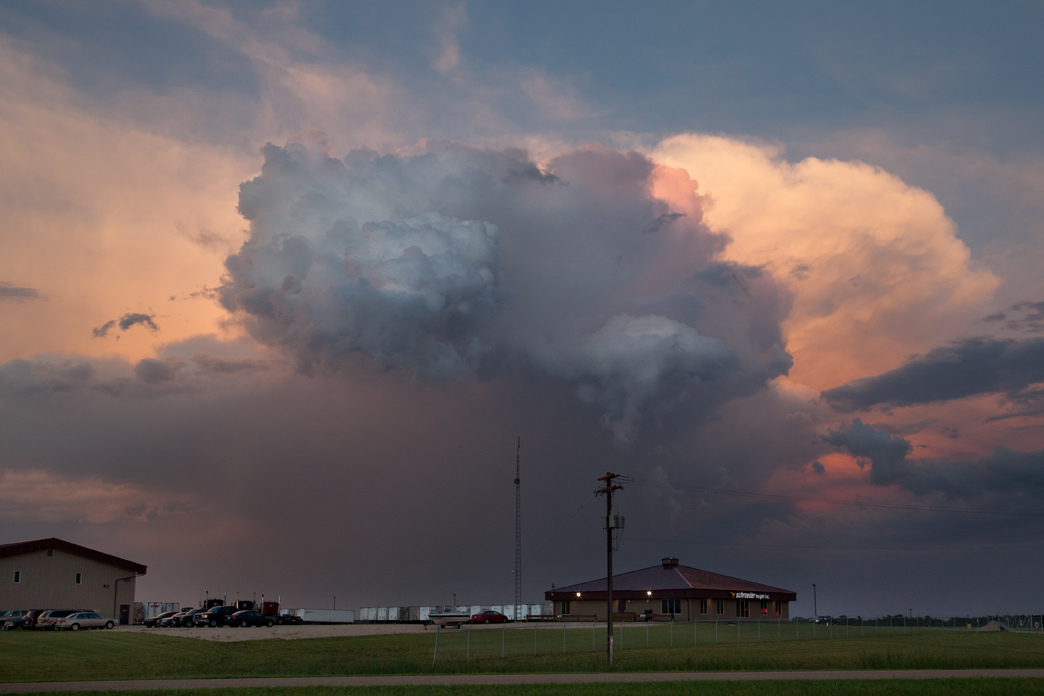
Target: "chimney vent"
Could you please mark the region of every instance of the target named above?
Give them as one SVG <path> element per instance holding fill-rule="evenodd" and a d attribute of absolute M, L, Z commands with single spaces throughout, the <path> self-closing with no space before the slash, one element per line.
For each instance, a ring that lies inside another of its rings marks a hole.
<path fill-rule="evenodd" d="M 662 559 L 662 567 L 667 568 L 673 566 L 677 566 L 679 562 L 677 558 L 671 557 L 667 557 Z"/>

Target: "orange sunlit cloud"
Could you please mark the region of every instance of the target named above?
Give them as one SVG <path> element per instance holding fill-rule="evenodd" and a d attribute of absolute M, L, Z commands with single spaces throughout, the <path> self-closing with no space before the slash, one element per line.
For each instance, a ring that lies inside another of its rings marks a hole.
<path fill-rule="evenodd" d="M 190 297 L 220 279 L 223 255 L 241 240 L 242 221 L 235 210 L 237 188 L 256 164 L 215 147 L 187 143 L 140 130 L 91 111 L 55 77 L 53 68 L 0 42 L 0 105 L 0 146 L 6 166 L 0 171 L 0 186 L 6 191 L 5 234 L 0 242 L 0 274 L 8 282 L 36 289 L 43 299 L 3 307 L 5 328 L 0 347 L 0 361 L 47 352 L 73 352 L 95 356 L 118 355 L 131 360 L 152 354 L 152 345 L 216 330 L 221 313 L 213 302 Z M 91 330 L 128 313 L 153 314 L 157 333 L 137 325 L 119 337 L 94 338 Z"/>
<path fill-rule="evenodd" d="M 724 256 L 738 262 L 766 267 L 793 292 L 794 306 L 784 326 L 795 364 L 790 377 L 819 390 L 891 368 L 911 353 L 927 350 L 963 330 L 974 313 L 989 302 L 999 281 L 988 271 L 974 267 L 967 248 L 955 235 L 954 225 L 932 194 L 905 184 L 895 176 L 865 164 L 810 158 L 793 165 L 781 160 L 775 150 L 728 138 L 690 134 L 667 139 L 654 150 L 654 158 L 669 165 L 687 168 L 700 183 L 700 191 L 711 199 L 703 220 L 713 231 L 726 233 L 733 239 Z"/>

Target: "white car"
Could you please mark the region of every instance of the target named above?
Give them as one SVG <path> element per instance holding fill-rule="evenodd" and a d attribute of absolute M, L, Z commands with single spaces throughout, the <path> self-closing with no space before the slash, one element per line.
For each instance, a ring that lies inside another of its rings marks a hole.
<path fill-rule="evenodd" d="M 77 631 L 81 629 L 98 628 L 112 629 L 115 624 L 114 620 L 105 618 L 94 612 L 79 612 L 57 620 L 54 625 L 55 630 L 68 630 Z"/>

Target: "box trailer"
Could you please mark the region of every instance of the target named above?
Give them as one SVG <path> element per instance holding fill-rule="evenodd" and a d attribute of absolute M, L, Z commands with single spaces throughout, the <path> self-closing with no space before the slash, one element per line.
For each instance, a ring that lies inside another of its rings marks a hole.
<path fill-rule="evenodd" d="M 296 609 L 297 615 L 307 623 L 319 623 L 336 624 L 355 623 L 355 610 L 331 610 L 309 609 Z"/>
<path fill-rule="evenodd" d="M 377 607 L 377 621 L 387 621 L 388 611 L 388 607 Z"/>
<path fill-rule="evenodd" d="M 433 607 L 423 606 L 412 606 L 407 608 L 406 618 L 404 620 L 412 622 L 425 622 L 429 621 L 429 615 Z"/>
<path fill-rule="evenodd" d="M 140 624 L 146 619 L 153 618 L 163 613 L 180 611 L 180 603 L 174 602 L 134 602 L 134 622 Z"/>

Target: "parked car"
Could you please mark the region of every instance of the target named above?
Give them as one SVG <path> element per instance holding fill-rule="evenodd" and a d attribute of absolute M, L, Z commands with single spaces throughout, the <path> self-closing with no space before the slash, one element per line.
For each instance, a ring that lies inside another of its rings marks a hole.
<path fill-rule="evenodd" d="M 486 624 L 493 623 L 506 623 L 510 620 L 503 614 L 493 610 L 487 610 L 471 616 L 470 623 L 482 623 Z"/>
<path fill-rule="evenodd" d="M 171 612 L 162 613 L 154 617 L 147 618 L 143 621 L 143 625 L 147 627 L 157 627 L 160 621 L 171 618 L 180 612 L 169 611 Z"/>
<path fill-rule="evenodd" d="M 87 611 L 83 609 L 62 609 L 60 610 L 49 610 L 40 615 L 36 623 L 36 628 L 42 630 L 53 629 L 57 620 L 76 613 Z"/>
<path fill-rule="evenodd" d="M 279 625 L 300 625 L 304 623 L 304 619 L 302 617 L 295 614 L 285 613 L 287 614 L 281 614 L 276 617 L 274 617 Z"/>
<path fill-rule="evenodd" d="M 157 623 L 161 627 L 192 627 L 195 615 L 207 611 L 202 608 L 195 608 L 176 613 L 176 614 Z"/>
<path fill-rule="evenodd" d="M 0 613 L 0 629 L 4 628 L 7 622 L 13 620 L 18 619 L 26 615 L 30 610 L 11 610 L 6 612 Z"/>
<path fill-rule="evenodd" d="M 195 615 L 193 618 L 194 625 L 198 627 L 206 626 L 213 627 L 224 626 L 228 624 L 228 620 L 231 615 L 239 611 L 234 605 L 225 605 L 221 606 L 216 606 Z"/>
<path fill-rule="evenodd" d="M 10 630 L 31 629 L 36 627 L 36 621 L 46 610 L 30 610 L 21 617 L 7 621 L 4 626 L 4 630 Z"/>
<path fill-rule="evenodd" d="M 95 612 L 78 612 L 59 619 L 55 623 L 54 628 L 57 630 L 68 630 L 77 631 L 82 629 L 99 628 L 112 629 L 115 624 L 115 620 L 102 617 Z"/>
<path fill-rule="evenodd" d="M 228 625 L 241 627 L 252 626 L 265 626 L 272 627 L 275 623 L 275 618 L 267 616 L 253 610 L 244 610 L 235 613 L 230 616 L 228 620 Z"/>

